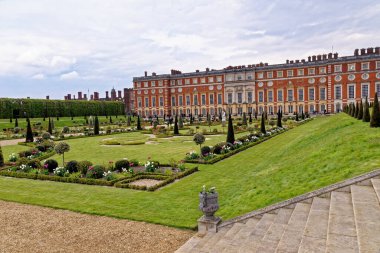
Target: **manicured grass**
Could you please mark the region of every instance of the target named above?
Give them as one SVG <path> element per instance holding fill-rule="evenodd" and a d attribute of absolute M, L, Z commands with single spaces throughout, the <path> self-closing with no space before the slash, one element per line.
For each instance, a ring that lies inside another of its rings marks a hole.
<path fill-rule="evenodd" d="M 194 174 L 155 192 L 145 192 L 126 189 L 60 183 L 0 177 L 0 199 L 73 210 L 81 212 L 104 215 L 163 224 L 177 227 L 192 228 L 196 226 L 196 221 L 202 214 L 197 210 L 198 202 L 198 193 L 202 185 L 215 186 L 220 196 L 220 209 L 218 213 L 224 220 L 282 200 L 367 172 L 379 167 L 380 163 L 380 129 L 370 128 L 368 123 L 364 123 L 343 114 L 333 116 L 319 118 L 284 133 L 256 146 L 213 165 L 206 165 L 200 166 L 200 171 Z M 166 151 L 160 147 L 163 157 Z M 97 155 L 104 156 L 102 149 Z M 148 152 L 142 156 L 149 156 Z"/>

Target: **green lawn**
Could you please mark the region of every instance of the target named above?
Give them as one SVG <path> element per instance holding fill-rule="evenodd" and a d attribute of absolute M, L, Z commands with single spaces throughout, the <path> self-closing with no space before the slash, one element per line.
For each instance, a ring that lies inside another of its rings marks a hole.
<path fill-rule="evenodd" d="M 213 165 L 204 165 L 200 167 L 200 171 L 155 192 L 149 192 L 93 186 L 9 178 L 0 177 L 0 199 L 73 210 L 76 211 L 163 224 L 177 227 L 192 228 L 196 226 L 196 221 L 202 214 L 197 210 L 198 200 L 198 193 L 202 185 L 215 186 L 220 194 L 220 210 L 218 214 L 224 219 L 231 218 L 270 204 L 367 172 L 379 167 L 380 163 L 380 129 L 369 129 L 369 125 L 343 114 L 333 116 L 319 118 L 284 133 L 256 146 Z M 103 149 L 98 148 L 97 156 L 105 156 Z M 159 148 L 163 156 L 167 155 L 165 148 Z M 144 157 L 150 155 L 148 151 L 140 155 Z"/>

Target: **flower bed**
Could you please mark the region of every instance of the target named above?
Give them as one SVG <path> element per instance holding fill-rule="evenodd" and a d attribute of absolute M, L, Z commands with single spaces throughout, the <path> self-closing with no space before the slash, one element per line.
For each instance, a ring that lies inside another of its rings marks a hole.
<path fill-rule="evenodd" d="M 217 144 L 207 153 L 202 154 L 202 156 L 198 154 L 194 151 L 192 151 L 186 155 L 185 160 L 188 163 L 209 164 L 213 164 L 247 149 L 265 141 L 284 132 L 288 130 L 288 128 L 274 128 L 270 130 L 265 134 L 260 133 L 247 135 L 239 138 L 233 143 L 221 143 Z M 307 120 L 300 121 L 296 123 L 297 126 L 306 123 L 312 119 L 305 119 Z"/>

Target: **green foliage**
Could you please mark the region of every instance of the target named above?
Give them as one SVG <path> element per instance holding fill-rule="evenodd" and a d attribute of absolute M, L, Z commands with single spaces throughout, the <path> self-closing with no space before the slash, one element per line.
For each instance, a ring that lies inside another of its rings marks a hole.
<path fill-rule="evenodd" d="M 51 134 L 48 132 L 44 132 L 41 136 L 43 140 L 49 140 L 51 138 Z"/>
<path fill-rule="evenodd" d="M 34 139 L 31 127 L 30 120 L 31 119 L 27 118 L 27 128 L 26 137 L 26 141 L 27 143 L 35 141 L 34 140 Z"/>
<path fill-rule="evenodd" d="M 231 115 L 232 114 L 229 114 L 228 123 L 228 129 L 226 142 L 229 143 L 234 143 L 235 141 L 234 131 L 233 126 Z"/>
<path fill-rule="evenodd" d="M 82 175 L 86 175 L 89 167 L 93 165 L 93 163 L 89 161 L 81 161 L 79 162 L 78 163 L 78 169 Z"/>
<path fill-rule="evenodd" d="M 354 117 L 357 118 L 358 118 L 360 109 L 359 106 L 358 102 L 356 102 L 355 111 Z"/>
<path fill-rule="evenodd" d="M 359 110 L 357 118 L 358 120 L 362 120 L 363 118 L 363 112 L 364 112 L 363 108 L 363 104 L 361 100 L 360 99 Z"/>
<path fill-rule="evenodd" d="M 247 125 L 247 119 L 246 114 L 244 111 L 242 121 L 242 125 L 248 126 Z"/>
<path fill-rule="evenodd" d="M 210 153 L 211 152 L 211 148 L 208 146 L 204 146 L 201 148 L 201 152 L 202 156 L 204 156 Z"/>
<path fill-rule="evenodd" d="M 137 130 L 142 130 L 140 119 L 140 117 L 138 114 L 137 121 Z"/>
<path fill-rule="evenodd" d="M 48 127 L 48 131 L 51 135 L 52 133 L 52 125 L 50 117 L 49 116 Z"/>
<path fill-rule="evenodd" d="M 282 111 L 279 110 L 277 114 L 277 127 L 281 127 L 282 129 Z"/>
<path fill-rule="evenodd" d="M 94 135 L 99 135 L 99 121 L 98 116 L 95 116 L 94 127 Z"/>
<path fill-rule="evenodd" d="M 88 170 L 87 169 L 86 177 L 89 178 L 98 179 L 103 177 L 103 173 L 105 172 L 105 167 L 101 165 L 97 165 L 93 166 L 90 166 Z"/>
<path fill-rule="evenodd" d="M 55 169 L 58 167 L 58 162 L 56 160 L 52 159 L 49 159 L 45 161 L 44 164 L 44 168 L 48 170 L 48 171 L 52 173 L 54 170 Z"/>
<path fill-rule="evenodd" d="M 175 118 L 174 129 L 173 134 L 178 135 L 179 134 L 178 121 L 178 117 L 176 114 Z"/>
<path fill-rule="evenodd" d="M 63 156 L 63 165 L 64 163 L 64 153 L 68 152 L 70 149 L 70 145 L 65 142 L 59 142 L 54 148 L 55 152 L 58 154 Z"/>
<path fill-rule="evenodd" d="M 0 146 L 0 166 L 1 168 L 4 164 L 4 158 L 1 145 Z"/>
<path fill-rule="evenodd" d="M 78 172 L 79 166 L 78 167 L 78 162 L 74 160 L 70 161 L 65 165 L 65 168 L 70 172 L 68 173 L 73 173 Z"/>
<path fill-rule="evenodd" d="M 373 104 L 372 113 L 370 121 L 370 127 L 380 127 L 380 112 L 379 103 L 378 99 L 377 92 L 375 92 L 374 102 Z"/>
<path fill-rule="evenodd" d="M 370 117 L 369 106 L 367 97 L 366 96 L 365 102 L 363 108 L 363 122 L 370 122 Z"/>
<path fill-rule="evenodd" d="M 182 129 L 184 125 L 183 122 L 183 120 L 182 115 L 180 115 L 178 123 L 179 128 Z"/>
<path fill-rule="evenodd" d="M 123 160 L 119 160 L 115 162 L 115 164 L 114 169 L 120 172 L 122 172 L 124 168 L 125 169 L 129 169 L 130 165 L 129 166 L 129 161 L 125 159 L 121 159 Z"/>
<path fill-rule="evenodd" d="M 260 131 L 264 134 L 266 134 L 265 123 L 265 119 L 264 114 L 263 112 L 261 119 L 261 124 Z M 298 113 L 297 116 L 298 118 Z"/>

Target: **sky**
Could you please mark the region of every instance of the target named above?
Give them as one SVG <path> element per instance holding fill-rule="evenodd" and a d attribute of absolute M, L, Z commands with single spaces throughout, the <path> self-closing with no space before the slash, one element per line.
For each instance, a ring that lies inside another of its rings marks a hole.
<path fill-rule="evenodd" d="M 230 65 L 244 65 L 266 62 L 270 64 L 284 63 L 288 59 L 293 60 L 306 58 L 310 55 L 337 52 L 341 55 L 352 55 L 355 48 L 363 48 L 380 46 L 380 2 L 376 0 L 291 0 L 285 1 L 245 0 L 109 0 L 105 1 L 85 0 L 0 0 L 0 97 L 22 97 L 43 98 L 49 94 L 51 98 L 62 99 L 66 93 L 75 94 L 79 91 L 92 93 L 99 90 L 101 97 L 114 86 L 117 91 L 132 86 L 132 77 L 143 76 L 144 72 L 162 74 L 169 73 L 173 69 L 190 72 L 207 68 L 221 69 Z"/>

